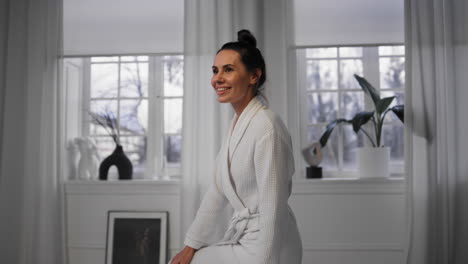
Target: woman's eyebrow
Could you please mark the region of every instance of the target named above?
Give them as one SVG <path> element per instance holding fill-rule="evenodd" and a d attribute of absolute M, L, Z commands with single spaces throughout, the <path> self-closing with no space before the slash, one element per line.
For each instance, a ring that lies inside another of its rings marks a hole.
<path fill-rule="evenodd" d="M 237 67 L 235 65 L 231 64 L 227 64 L 222 66 L 223 68 L 230 67 Z M 213 69 L 218 68 L 217 66 L 213 65 L 212 67 Z"/>

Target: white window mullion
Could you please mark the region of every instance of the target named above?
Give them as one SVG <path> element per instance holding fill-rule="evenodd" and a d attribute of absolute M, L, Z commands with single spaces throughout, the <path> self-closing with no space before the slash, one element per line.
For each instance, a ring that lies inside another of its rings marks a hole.
<path fill-rule="evenodd" d="M 342 94 L 344 91 L 343 87 L 341 87 L 341 59 L 340 48 L 337 48 L 337 80 L 338 102 L 338 118 L 342 118 L 342 104 L 341 106 L 342 100 Z M 344 156 L 343 151 L 344 153 L 344 130 L 342 126 L 338 126 L 340 127 L 337 127 L 338 139 L 338 170 L 343 170 L 344 164 L 343 158 Z"/>
<path fill-rule="evenodd" d="M 82 109 L 84 109 L 82 116 L 83 117 L 81 121 L 82 123 L 82 135 L 87 137 L 88 135 L 89 137 L 90 125 L 91 119 L 88 113 L 92 109 L 90 109 L 91 87 L 91 62 L 90 58 L 84 58 L 83 61 L 83 94 Z"/>
<path fill-rule="evenodd" d="M 149 59 L 149 69 L 148 92 L 149 101 L 148 130 L 147 139 L 148 137 L 147 153 L 148 159 L 146 173 L 146 178 L 153 178 L 161 173 L 162 170 L 164 153 L 163 152 L 163 143 L 164 119 L 163 121 L 164 114 L 164 110 L 162 96 L 163 90 L 164 74 L 162 65 L 161 57 L 157 56 L 151 56 Z"/>
<path fill-rule="evenodd" d="M 297 82 L 297 86 L 301 90 L 300 94 L 306 95 L 299 98 L 300 110 L 300 124 L 299 132 L 302 144 L 301 142 L 300 146 L 305 147 L 311 142 L 308 142 L 308 132 L 309 128 L 308 111 L 308 104 L 307 102 L 309 94 L 307 91 L 307 70 L 306 49 L 298 49 L 296 55 L 298 67 L 296 72 Z M 301 176 L 300 178 L 305 178 L 306 173 L 305 169 L 308 165 L 302 157 L 299 160 L 300 167 L 297 169 Z M 298 151 L 301 153 L 301 150 Z"/>
<path fill-rule="evenodd" d="M 117 129 L 119 139 L 120 141 L 120 129 L 121 131 L 120 122 L 120 102 L 121 84 L 121 57 L 119 57 L 118 67 L 118 71 L 117 88 L 117 117 L 116 124 L 117 122 L 118 131 Z M 121 143 L 122 145 L 122 142 L 118 142 Z"/>
<path fill-rule="evenodd" d="M 378 84 L 380 79 L 379 76 L 379 64 L 378 47 L 363 47 L 363 74 L 365 79 L 370 83 L 377 89 L 379 89 L 377 84 Z M 372 100 L 368 95 L 364 95 L 364 101 L 365 111 L 370 111 L 374 110 L 374 106 Z M 376 136 L 374 132 L 373 122 L 370 122 L 363 127 L 369 134 L 375 142 L 377 144 L 376 140 Z M 364 134 L 364 146 L 371 147 L 371 143 L 368 138 Z"/>

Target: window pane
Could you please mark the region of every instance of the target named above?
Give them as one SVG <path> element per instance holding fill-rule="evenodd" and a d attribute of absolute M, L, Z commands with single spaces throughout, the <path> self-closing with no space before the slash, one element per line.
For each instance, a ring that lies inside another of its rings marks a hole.
<path fill-rule="evenodd" d="M 129 62 L 144 61 L 148 61 L 148 56 L 122 56 L 121 59 L 121 61 L 125 62 Z"/>
<path fill-rule="evenodd" d="M 404 55 L 405 52 L 404 47 L 405 46 L 380 46 L 379 49 L 379 54 L 380 56 L 387 55 Z"/>
<path fill-rule="evenodd" d="M 164 144 L 165 148 L 165 154 L 167 158 L 167 162 L 171 165 L 173 166 L 177 164 L 180 164 L 181 160 L 182 139 L 181 135 L 166 135 Z"/>
<path fill-rule="evenodd" d="M 147 132 L 148 124 L 148 99 L 141 99 L 139 100 L 121 100 L 120 105 L 120 122 L 121 134 L 144 134 Z"/>
<path fill-rule="evenodd" d="M 342 111 L 341 116 L 346 119 L 352 119 L 356 113 L 360 112 L 364 110 L 364 93 L 362 92 L 344 92 L 343 91 L 341 101 L 342 99 Z"/>
<path fill-rule="evenodd" d="M 364 144 L 365 137 L 361 131 L 357 134 L 354 132 L 351 125 L 343 125 L 342 128 L 344 133 L 343 134 L 343 169 L 352 169 L 356 168 L 357 156 L 356 151 L 358 147 L 362 147 Z"/>
<path fill-rule="evenodd" d="M 100 161 L 104 160 L 107 157 L 113 152 L 116 147 L 116 145 L 112 138 L 109 136 L 110 137 L 104 136 L 105 137 L 99 136 L 101 137 L 93 137 L 96 143 L 96 145 L 100 159 Z"/>
<path fill-rule="evenodd" d="M 122 136 L 120 139 L 124 151 L 134 166 L 143 166 L 146 162 L 146 160 L 147 138 L 143 136 Z"/>
<path fill-rule="evenodd" d="M 338 148 L 338 138 L 339 132 L 336 128 L 331 135 L 326 145 L 322 150 L 323 156 L 323 160 L 319 166 L 326 168 L 331 168 L 336 169 L 338 166 L 339 155 Z M 325 126 L 308 126 L 308 142 L 310 143 L 317 142 L 320 138 L 325 130 Z"/>
<path fill-rule="evenodd" d="M 383 137 L 384 145 L 391 148 L 391 161 L 403 162 L 404 158 L 404 126 L 400 123 L 401 124 L 383 125 Z"/>
<path fill-rule="evenodd" d="M 362 60 L 355 59 L 353 60 L 341 60 L 340 63 L 340 84 L 342 88 L 354 89 L 359 88 L 359 85 L 354 76 L 354 74 L 360 75 L 361 76 L 363 75 L 363 71 Z"/>
<path fill-rule="evenodd" d="M 148 63 L 121 63 L 121 92 L 120 96 L 125 98 L 126 97 L 148 97 Z"/>
<path fill-rule="evenodd" d="M 309 90 L 326 89 L 337 89 L 337 60 L 311 60 L 313 61 L 308 61 L 307 66 L 307 87 Z"/>
<path fill-rule="evenodd" d="M 91 64 L 91 98 L 111 98 L 117 96 L 118 78 L 118 64 L 109 64 Z"/>
<path fill-rule="evenodd" d="M 383 98 L 385 97 L 396 96 L 396 98 L 395 98 L 390 106 L 391 107 L 395 106 L 396 105 L 404 105 L 404 92 L 386 91 L 381 93 L 381 97 Z M 392 121 L 400 122 L 397 116 L 392 112 L 388 112 L 385 117 L 385 122 L 394 122 Z"/>
<path fill-rule="evenodd" d="M 316 93 L 308 94 L 307 98 L 308 116 L 309 124 L 321 123 L 326 122 L 328 123 L 337 118 L 338 104 L 338 94 L 334 92 L 323 92 L 321 93 Z"/>
<path fill-rule="evenodd" d="M 164 61 L 164 96 L 183 96 L 183 61 L 179 59 L 172 59 Z"/>
<path fill-rule="evenodd" d="M 385 89 L 386 88 L 401 88 L 404 86 L 405 74 L 405 61 L 403 57 L 393 57 L 391 58 L 380 58 L 380 80 L 381 88 Z"/>
<path fill-rule="evenodd" d="M 117 102 L 114 100 L 90 100 L 90 107 L 89 111 L 94 114 L 92 115 L 100 116 L 103 121 L 106 115 L 114 119 L 113 120 L 116 124 L 117 116 Z M 110 128 L 105 128 L 90 116 L 89 117 L 90 122 L 89 129 L 89 135 L 109 135 Z"/>
<path fill-rule="evenodd" d="M 168 56 L 164 56 L 163 59 L 166 60 L 183 60 L 183 55 L 166 55 Z"/>
<path fill-rule="evenodd" d="M 337 56 L 337 48 L 308 48 L 310 49 L 306 49 L 306 57 L 309 58 L 336 58 Z"/>
<path fill-rule="evenodd" d="M 360 47 L 342 47 L 340 48 L 339 49 L 339 56 L 342 57 L 362 57 L 362 48 Z"/>
<path fill-rule="evenodd" d="M 182 99 L 176 98 L 178 99 L 164 99 L 164 132 L 167 133 L 181 133 L 182 127 Z"/>
<path fill-rule="evenodd" d="M 91 62 L 116 62 L 118 61 L 118 57 L 114 56 L 115 57 L 93 57 L 91 58 Z"/>

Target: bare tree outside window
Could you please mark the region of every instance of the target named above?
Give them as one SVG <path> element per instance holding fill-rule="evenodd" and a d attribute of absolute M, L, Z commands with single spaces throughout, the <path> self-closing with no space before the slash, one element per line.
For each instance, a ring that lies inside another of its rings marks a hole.
<path fill-rule="evenodd" d="M 120 140 L 125 152 L 132 162 L 136 171 L 145 172 L 147 162 L 156 162 L 155 158 L 164 159 L 164 164 L 170 167 L 176 168 L 180 167 L 181 154 L 183 85 L 183 56 L 173 55 L 169 56 L 122 56 L 82 58 L 89 71 L 89 78 L 84 78 L 85 100 L 83 112 L 92 112 L 98 115 L 102 113 L 111 113 L 116 117 L 120 135 Z M 85 119 L 87 129 L 85 136 L 91 136 L 96 140 L 99 154 L 103 158 L 111 154 L 116 146 L 100 125 L 96 124 L 90 119 Z M 147 172 L 151 175 L 159 172 Z"/>
<path fill-rule="evenodd" d="M 366 73 L 373 73 L 377 68 L 379 76 L 374 76 L 375 80 L 380 80 L 380 87 L 382 96 L 397 96 L 393 104 L 404 104 L 404 46 L 375 46 L 373 47 L 347 47 L 307 48 L 297 54 L 306 58 L 298 58 L 298 61 L 306 61 L 297 67 L 305 67 L 305 86 L 300 94 L 306 108 L 304 112 L 306 116 L 301 120 L 306 120 L 307 137 L 302 145 L 307 145 L 318 140 L 323 133 L 327 124 L 331 121 L 340 118 L 350 119 L 356 113 L 366 109 L 366 103 L 364 95 L 353 75 L 357 74 L 364 77 Z M 365 142 L 363 135 L 354 133 L 350 125 L 344 125 L 339 127 L 337 132 L 332 137 L 324 151 L 324 159 L 321 165 L 326 169 L 335 170 L 352 169 L 356 168 L 356 148 L 364 146 Z M 384 141 L 386 145 L 391 147 L 392 162 L 403 162 L 403 125 L 394 118 L 389 118 L 384 129 Z"/>

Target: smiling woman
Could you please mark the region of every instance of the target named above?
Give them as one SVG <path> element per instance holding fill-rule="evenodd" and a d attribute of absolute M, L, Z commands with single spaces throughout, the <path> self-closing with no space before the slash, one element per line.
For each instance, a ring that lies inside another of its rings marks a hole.
<path fill-rule="evenodd" d="M 267 108 L 259 97 L 261 87 L 265 81 L 265 63 L 262 55 L 256 46 L 256 41 L 249 31 L 241 29 L 238 33 L 238 41 L 226 43 L 217 53 L 212 67 L 213 73 L 211 83 L 221 103 L 230 103 L 236 113 L 231 122 L 230 130 L 227 135 L 216 159 L 215 172 L 212 176 L 211 185 L 204 197 L 196 217 L 188 231 L 184 243 L 186 247 L 169 262 L 172 264 L 229 263 L 286 263 L 297 264 L 302 262 L 302 244 L 294 215 L 287 202 L 291 193 L 294 164 L 291 139 L 288 131 L 278 115 Z M 234 212 L 223 237 L 214 243 L 210 239 L 215 226 L 223 219 L 222 213 L 225 208 L 232 208 Z"/>
<path fill-rule="evenodd" d="M 254 96 L 254 91 L 253 86 L 257 83 L 259 74 L 261 76 L 261 72 L 258 68 L 255 73 L 248 72 L 245 66 L 241 62 L 239 53 L 232 50 L 221 50 L 215 58 L 213 69 L 213 76 L 211 80 L 211 84 L 216 91 L 219 103 L 231 103 L 238 116 Z"/>

